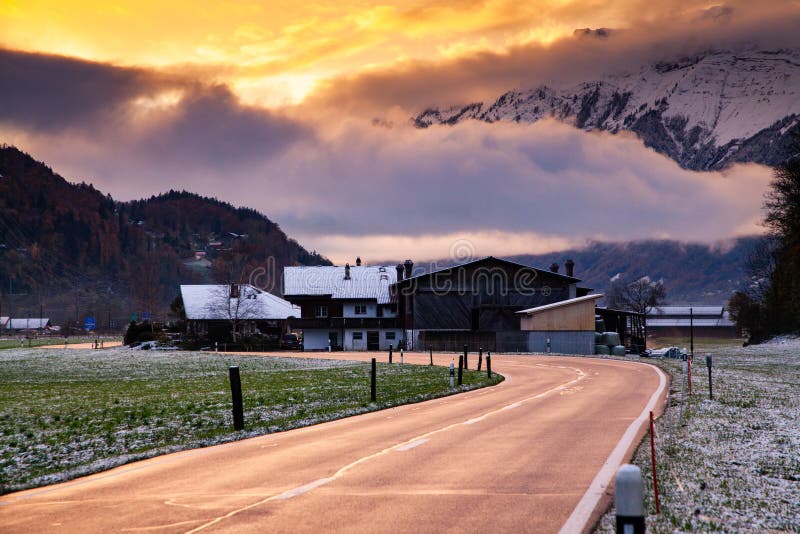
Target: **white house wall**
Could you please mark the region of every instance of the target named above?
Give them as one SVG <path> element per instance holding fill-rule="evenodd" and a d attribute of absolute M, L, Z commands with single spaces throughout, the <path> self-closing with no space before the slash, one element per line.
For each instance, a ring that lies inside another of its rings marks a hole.
<path fill-rule="evenodd" d="M 378 305 L 374 303 L 343 303 L 343 317 L 348 318 L 371 318 L 378 317 L 377 312 Z M 382 310 L 382 317 L 387 318 L 393 318 L 397 315 L 389 306 L 381 306 Z M 355 305 L 366 305 L 366 314 L 355 314 Z"/>

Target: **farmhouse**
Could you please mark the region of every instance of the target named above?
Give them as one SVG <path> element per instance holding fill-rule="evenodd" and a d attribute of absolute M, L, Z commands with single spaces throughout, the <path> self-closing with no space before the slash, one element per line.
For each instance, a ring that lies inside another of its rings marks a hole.
<path fill-rule="evenodd" d="M 695 336 L 704 337 L 732 338 L 738 335 L 735 325 L 731 319 L 728 310 L 723 306 L 663 306 L 649 309 L 647 313 L 647 321 L 648 333 L 655 336 L 670 337 L 689 337 L 693 328 Z"/>
<path fill-rule="evenodd" d="M 304 350 L 327 350 L 329 346 L 334 350 L 386 350 L 391 346 L 397 348 L 402 338 L 402 322 L 397 316 L 396 306 L 389 289 L 396 281 L 395 268 L 383 266 L 361 266 L 361 260 L 357 258 L 355 266 L 331 266 L 285 267 L 283 274 L 283 296 L 291 303 L 300 307 L 300 318 L 292 321 L 292 327 L 303 331 Z"/>
<path fill-rule="evenodd" d="M 212 341 L 226 341 L 234 337 L 260 335 L 280 336 L 287 328 L 287 321 L 300 315 L 300 309 L 283 299 L 248 284 L 224 284 L 222 285 L 181 285 L 180 289 L 186 316 L 186 333 L 206 336 Z"/>

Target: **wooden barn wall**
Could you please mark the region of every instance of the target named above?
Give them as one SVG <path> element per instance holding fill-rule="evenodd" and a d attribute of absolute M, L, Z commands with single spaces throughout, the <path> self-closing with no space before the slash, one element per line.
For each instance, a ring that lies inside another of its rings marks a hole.
<path fill-rule="evenodd" d="M 548 310 L 538 312 L 534 315 L 522 317 L 520 329 L 532 331 L 595 331 L 595 304 L 593 300 Z"/>
<path fill-rule="evenodd" d="M 522 269 L 504 265 L 479 268 L 455 269 L 450 273 L 416 279 L 413 294 L 412 303 L 413 328 L 420 330 L 473 330 L 475 326 L 473 319 L 473 309 L 479 309 L 477 329 L 491 331 L 510 331 L 520 329 L 520 319 L 514 313 L 523 309 L 562 301 L 569 298 L 569 284 L 562 278 L 525 269 L 525 276 L 518 275 Z"/>

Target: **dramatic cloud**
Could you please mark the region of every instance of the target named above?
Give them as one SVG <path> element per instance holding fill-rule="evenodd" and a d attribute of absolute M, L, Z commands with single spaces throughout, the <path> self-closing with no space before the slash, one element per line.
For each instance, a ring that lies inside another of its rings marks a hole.
<path fill-rule="evenodd" d="M 800 24 L 800 4 L 795 1 L 775 0 L 755 3 L 740 1 L 705 9 L 706 2 L 613 2 L 619 10 L 622 3 L 632 14 L 637 9 L 647 17 L 630 15 L 629 25 L 603 33 L 578 31 L 572 36 L 547 44 L 533 42 L 510 46 L 501 50 L 480 50 L 451 59 L 409 60 L 327 80 L 320 84 L 319 90 L 309 98 L 308 105 L 321 110 L 334 108 L 339 112 L 345 108 L 351 113 L 383 116 L 397 106 L 401 112 L 391 118 L 401 120 L 401 114 L 416 113 L 428 106 L 458 105 L 495 98 L 509 89 L 526 89 L 541 85 L 566 86 L 610 73 L 635 71 L 643 65 L 714 49 L 758 46 L 767 49 L 798 45 L 797 29 Z M 582 20 L 562 12 L 558 15 L 568 20 Z M 608 26 L 601 15 L 595 27 Z M 563 9 L 572 9 L 576 5 L 571 3 Z"/>
<path fill-rule="evenodd" d="M 36 54 L 0 49 L 0 121 L 35 130 L 57 130 L 69 128 L 89 128 L 104 120 L 114 120 L 124 105 L 137 98 L 152 98 L 162 92 L 175 89 L 183 85 L 178 79 L 143 69 L 125 68 L 49 55 Z"/>
<path fill-rule="evenodd" d="M 172 171 L 202 166 L 224 175 L 227 171 L 282 150 L 298 140 L 314 135 L 309 128 L 276 112 L 243 105 L 226 86 L 205 84 L 186 77 L 137 68 L 125 68 L 67 58 L 0 50 L 0 129 L 4 133 L 6 142 L 21 139 L 38 144 L 57 143 L 64 154 L 75 149 L 75 157 L 100 158 L 100 161 L 86 162 L 89 168 L 121 165 L 127 155 L 158 167 L 162 161 L 170 163 Z M 125 175 L 135 180 L 134 166 Z"/>
<path fill-rule="evenodd" d="M 49 150 L 58 167 L 81 168 L 80 177 L 90 175 L 97 187 L 128 198 L 173 188 L 193 190 L 264 211 L 304 245 L 330 255 L 334 260 L 349 259 L 356 252 L 364 257 L 433 259 L 450 255 L 453 247 L 471 248 L 476 255 L 545 252 L 577 245 L 590 239 L 615 241 L 658 237 L 697 241 L 711 241 L 759 232 L 760 208 L 771 171 L 758 165 L 737 166 L 721 174 L 684 171 L 675 162 L 648 149 L 634 136 L 584 132 L 554 121 L 543 121 L 532 125 L 471 123 L 420 130 L 409 127 L 388 129 L 353 121 L 340 125 L 334 136 L 306 138 L 277 155 L 260 157 L 222 171 L 208 166 L 201 157 L 193 162 L 171 144 L 160 149 L 132 138 L 125 152 L 107 145 L 88 162 L 85 154 L 61 144 L 62 152 Z"/>
<path fill-rule="evenodd" d="M 547 252 L 592 240 L 622 240 L 665 237 L 706 242 L 760 231 L 761 203 L 771 172 L 765 167 L 744 164 L 716 174 L 691 172 L 647 148 L 634 136 L 584 132 L 550 120 L 531 125 L 471 123 L 418 130 L 408 126 L 409 116 L 429 105 L 455 104 L 493 98 L 505 90 L 542 84 L 569 84 L 608 72 L 637 70 L 642 64 L 714 47 L 753 46 L 772 48 L 794 45 L 800 19 L 797 2 L 777 0 L 756 5 L 734 2 L 708 8 L 706 1 L 651 3 L 631 0 L 612 4 L 568 2 L 538 6 L 541 26 L 527 24 L 533 14 L 510 3 L 473 2 L 475 9 L 493 11 L 492 25 L 465 16 L 463 41 L 453 36 L 452 48 L 437 51 L 423 62 L 418 49 L 452 8 L 439 4 L 411 9 L 369 10 L 370 18 L 344 17 L 327 35 L 341 35 L 362 23 L 357 39 L 335 45 L 319 39 L 304 49 L 308 57 L 255 62 L 252 50 L 244 64 L 185 65 L 178 67 L 129 67 L 0 49 L 0 141 L 20 146 L 74 181 L 87 181 L 121 199 L 138 198 L 170 189 L 186 189 L 263 211 L 305 246 L 340 260 L 362 257 L 431 259 L 451 255 Z M 258 72 L 280 73 L 292 61 L 314 63 L 314 51 L 331 47 L 328 59 L 357 53 L 366 60 L 369 41 L 391 48 L 377 28 L 401 28 L 404 19 L 411 28 L 395 45 L 418 39 L 404 61 L 376 61 L 373 68 L 347 68 L 343 62 L 328 81 L 304 105 L 269 110 L 242 98 L 240 82 L 259 84 Z M 278 37 L 284 47 L 319 33 L 308 25 Z M 565 28 L 610 27 L 611 31 L 581 31 L 560 40 Z M 551 39 L 533 37 L 548 24 L 558 30 Z M 270 40 L 253 29 L 241 39 Z M 490 36 L 485 47 L 475 37 L 483 33 Z M 246 71 L 252 80 L 234 79 Z"/>
<path fill-rule="evenodd" d="M 583 132 L 551 120 L 530 125 L 467 123 L 454 127 L 437 127 L 424 130 L 350 127 L 327 145 L 310 151 L 300 144 L 271 168 L 277 172 L 261 186 L 267 188 L 293 188 L 291 207 L 264 200 L 265 207 L 303 242 L 329 253 L 384 248 L 384 257 L 398 257 L 391 251 L 406 243 L 405 255 L 436 257 L 435 251 L 416 251 L 416 246 L 428 240 L 391 242 L 388 236 L 446 236 L 451 243 L 464 238 L 473 243 L 478 254 L 497 254 L 528 250 L 546 251 L 588 239 L 623 240 L 652 237 L 708 241 L 760 232 L 762 196 L 771 175 L 768 169 L 756 165 L 738 166 L 722 173 L 698 173 L 680 169 L 676 163 L 643 147 L 633 136 Z M 438 256 L 449 252 L 445 246 Z"/>

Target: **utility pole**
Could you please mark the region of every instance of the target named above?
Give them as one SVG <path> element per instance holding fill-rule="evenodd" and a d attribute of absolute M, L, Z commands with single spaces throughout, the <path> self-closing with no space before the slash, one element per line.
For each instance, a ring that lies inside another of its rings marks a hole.
<path fill-rule="evenodd" d="M 693 358 L 694 342 L 693 319 L 693 308 L 690 307 L 690 354 Z"/>

